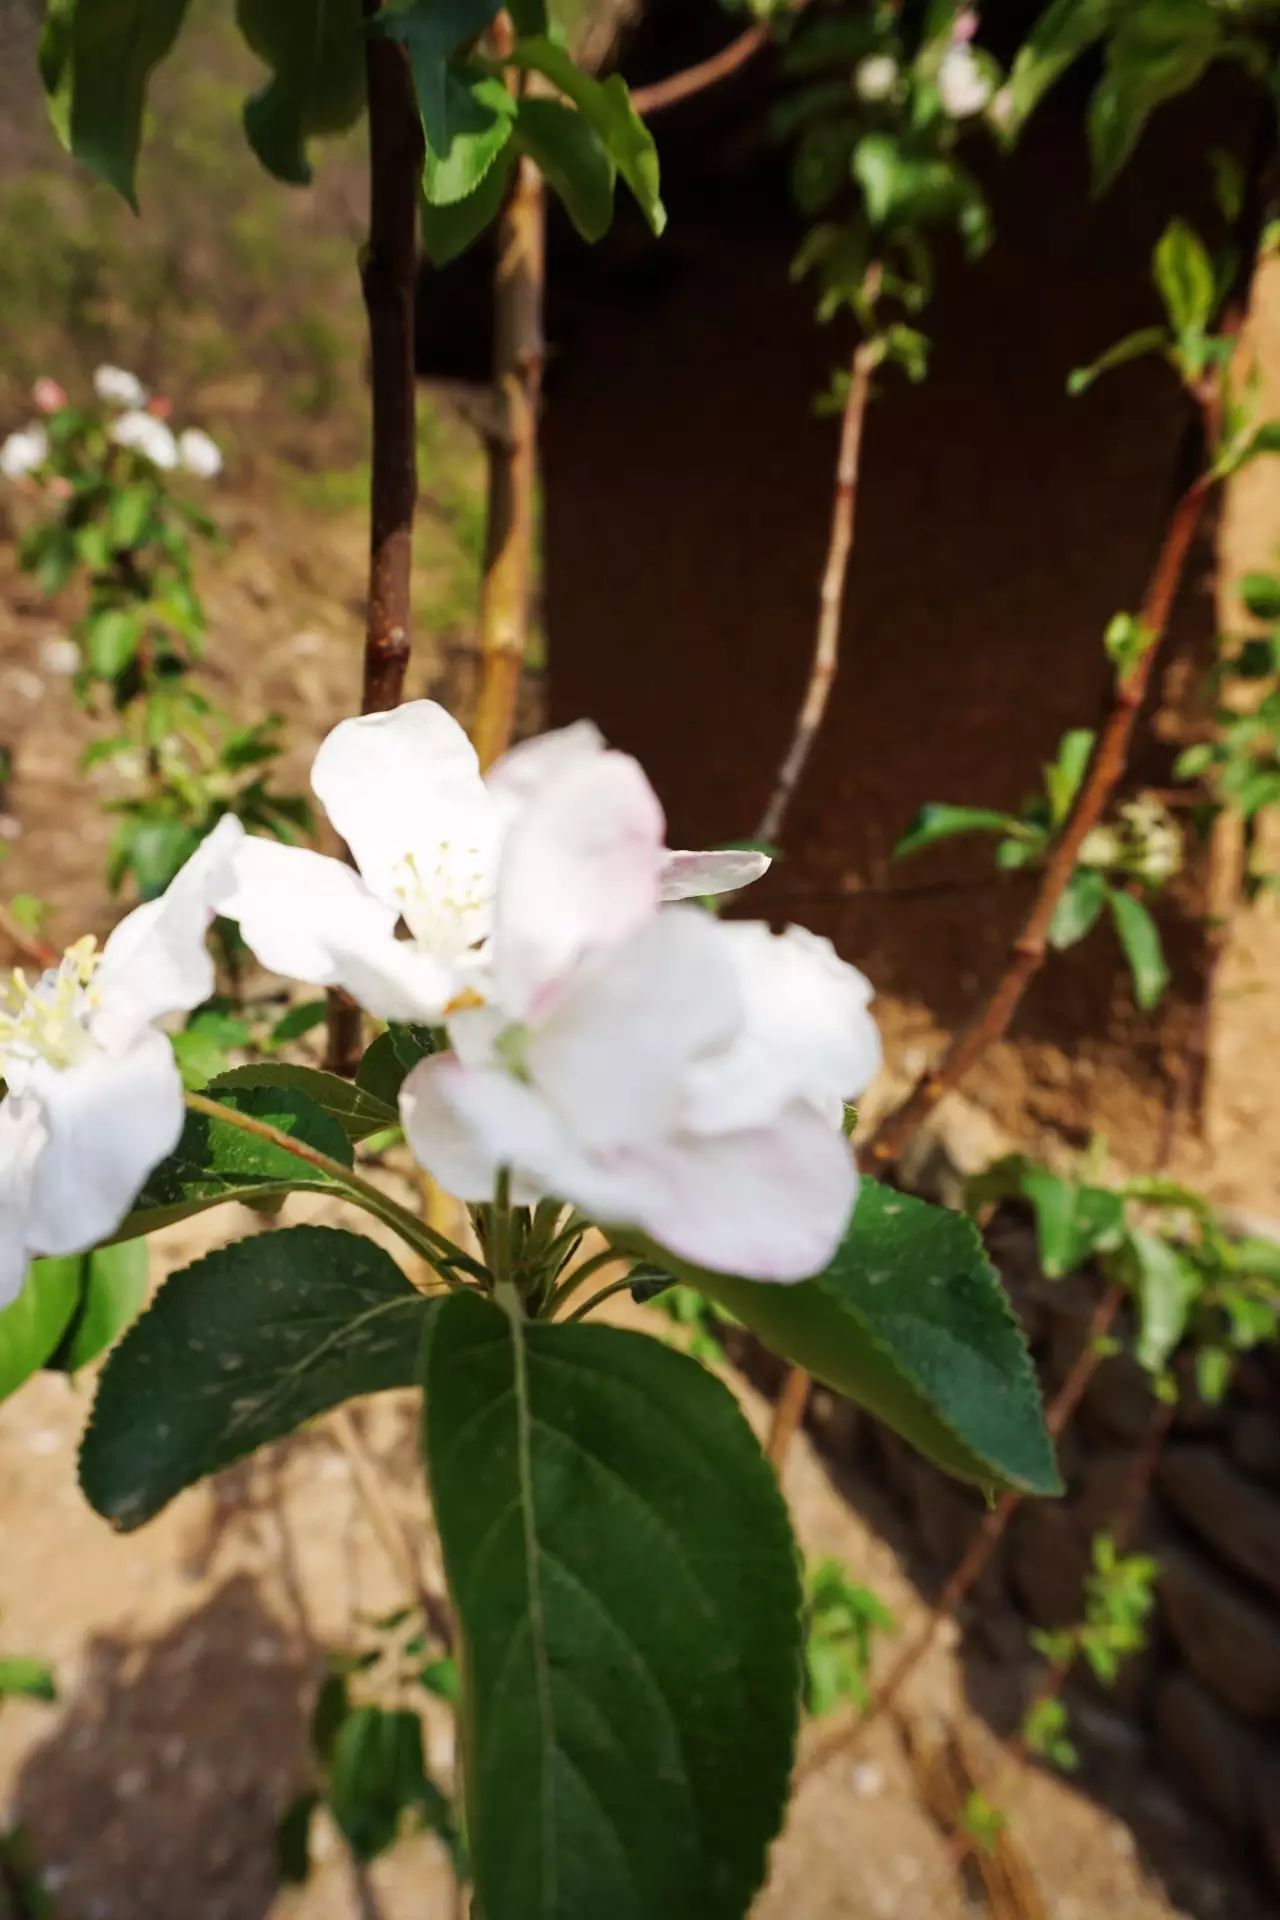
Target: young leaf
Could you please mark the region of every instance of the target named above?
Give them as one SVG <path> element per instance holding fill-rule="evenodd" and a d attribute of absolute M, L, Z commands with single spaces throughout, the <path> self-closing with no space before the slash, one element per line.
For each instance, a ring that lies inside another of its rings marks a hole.
<path fill-rule="evenodd" d="M 50 12 L 38 60 L 55 128 L 76 159 L 117 190 L 136 211 L 136 171 L 147 85 L 151 71 L 171 50 L 184 20 L 190 0 L 61 0 Z"/>
<path fill-rule="evenodd" d="M 1269 621 L 1280 620 L 1280 575 L 1259 571 L 1245 574 L 1238 583 L 1238 591 L 1246 609 L 1254 617 Z"/>
<path fill-rule="evenodd" d="M 130 1531 L 154 1516 L 181 1490 L 352 1397 L 412 1384 L 417 1377 L 421 1339 L 434 1303 L 416 1291 L 385 1252 L 365 1237 L 329 1228 L 302 1226 L 234 1242 L 172 1276 L 115 1350 L 104 1369 L 81 1455 L 81 1485 L 91 1505 L 120 1531 Z"/>
<path fill-rule="evenodd" d="M 1216 297 L 1213 266 L 1203 242 L 1184 220 L 1175 219 L 1167 225 L 1156 244 L 1153 261 L 1154 275 L 1173 329 L 1176 335 L 1205 333 L 1211 320 Z"/>
<path fill-rule="evenodd" d="M 1202 0 L 1125 0 L 1116 8 L 1114 30 L 1107 49 L 1107 68 L 1090 101 L 1088 129 L 1096 185 L 1099 192 L 1111 183 L 1136 146 L 1151 114 L 1159 105 L 1192 87 L 1222 48 L 1224 28 L 1213 6 Z"/>
<path fill-rule="evenodd" d="M 1104 351 L 1096 360 L 1087 366 L 1072 370 L 1067 381 L 1067 392 L 1074 397 L 1081 395 L 1091 387 L 1100 375 L 1153 352 L 1165 352 L 1169 344 L 1167 333 L 1163 327 L 1153 326 L 1135 331 Z"/>
<path fill-rule="evenodd" d="M 1095 735 L 1090 729 L 1070 729 L 1062 736 L 1055 760 L 1043 768 L 1045 790 L 1049 803 L 1051 824 L 1057 828 L 1064 823 L 1078 792 L 1091 756 Z"/>
<path fill-rule="evenodd" d="M 666 1920 L 740 1920 L 764 1875 L 766 1850 L 785 1808 L 798 1702 L 800 1597 L 795 1548 L 776 1482 L 728 1391 L 693 1360 L 637 1333 L 596 1325 L 533 1324 L 458 1292 L 438 1311 L 425 1353 L 425 1454 L 460 1641 L 470 1844 L 477 1901 L 487 1920 L 575 1920 L 580 1916 L 664 1916 Z"/>
<path fill-rule="evenodd" d="M 445 206 L 435 205 L 423 196 L 420 203 L 420 225 L 424 249 L 431 264 L 439 268 L 461 255 L 495 220 L 502 207 L 516 159 L 514 151 L 508 145 L 472 193 L 464 199 Z"/>
<path fill-rule="evenodd" d="M 149 1257 L 145 1240 L 140 1239 L 100 1248 L 73 1258 L 79 1267 L 77 1304 L 63 1336 L 47 1365 L 74 1374 L 111 1346 L 139 1311 L 147 1292 Z"/>
<path fill-rule="evenodd" d="M 80 1256 L 39 1260 L 32 1264 L 18 1298 L 0 1312 L 0 1401 L 9 1396 L 44 1365 L 64 1335 L 78 1304 L 80 1284 Z"/>
<path fill-rule="evenodd" d="M 988 809 L 950 805 L 945 803 L 928 803 L 919 810 L 892 851 L 892 859 L 905 858 L 938 842 L 972 832 L 1021 835 L 1024 831 L 1023 824 L 1010 814 Z"/>
<path fill-rule="evenodd" d="M 1095 923 L 1105 902 L 1107 889 L 1103 876 L 1093 868 L 1076 867 L 1056 906 L 1047 934 L 1050 946 L 1057 950 L 1065 950 L 1083 939 Z"/>
<path fill-rule="evenodd" d="M 306 185 L 313 175 L 305 147 L 308 137 L 339 133 L 355 123 L 365 104 L 364 40 L 360 0 L 237 0 L 237 19 L 242 34 L 253 52 L 272 69 L 272 79 L 244 105 L 244 126 L 251 148 L 268 171 L 290 184 Z"/>
<path fill-rule="evenodd" d="M 379 16 L 376 28 L 407 47 L 425 140 L 424 191 L 428 203 L 448 207 L 473 196 L 510 139 L 516 104 L 498 76 L 452 56 L 482 33 L 499 11 L 500 0 L 415 0 L 404 10 Z"/>
<path fill-rule="evenodd" d="M 667 216 L 660 197 L 658 156 L 653 137 L 634 109 L 628 90 L 620 76 L 614 73 L 601 82 L 584 73 L 565 50 L 548 38 L 535 37 L 519 41 L 511 57 L 513 65 L 539 72 L 571 100 L 597 134 L 655 234 L 662 234 Z"/>
<path fill-rule="evenodd" d="M 189 1113 L 177 1149 L 151 1174 L 116 1238 L 127 1239 L 228 1201 L 267 1198 L 302 1189 L 332 1187 L 324 1172 L 298 1157 L 231 1124 L 197 1113 Z M 271 1086 L 230 1086 L 216 1095 L 221 1104 L 265 1122 L 345 1166 L 352 1165 L 351 1145 L 343 1126 L 302 1093 L 276 1083 L 274 1068 Z"/>
<path fill-rule="evenodd" d="M 1016 136 L 1044 94 L 1070 65 L 1108 29 L 1118 0 L 1055 0 L 1038 19 L 1020 48 L 1009 74 L 1008 93 L 1011 110 L 1010 132 Z"/>
<path fill-rule="evenodd" d="M 1038 1252 L 1045 1271 L 1050 1278 L 1058 1278 L 1079 1270 L 1092 1256 L 1119 1246 L 1124 1230 L 1125 1216 L 1124 1199 L 1120 1193 L 1059 1178 L 1046 1168 L 1033 1165 L 1025 1170 L 1020 1183 L 1021 1194 L 1032 1204 L 1036 1219 Z"/>
<path fill-rule="evenodd" d="M 1170 979 L 1158 928 L 1148 909 L 1134 896 L 1118 888 L 1109 888 L 1108 901 L 1117 934 L 1132 974 L 1135 1000 L 1140 1008 L 1148 1012 L 1158 1003 Z"/>
<path fill-rule="evenodd" d="M 826 1272 L 798 1286 L 767 1285 L 693 1268 L 660 1251 L 654 1256 L 737 1317 L 774 1351 L 866 1408 L 948 1472 L 981 1485 L 1045 1494 L 1061 1489 L 1025 1340 L 971 1220 L 865 1179 L 844 1241 Z"/>
<path fill-rule="evenodd" d="M 0 1698 L 19 1696 L 49 1702 L 56 1700 L 57 1693 L 51 1669 L 43 1662 L 27 1657 L 0 1657 Z"/>
<path fill-rule="evenodd" d="M 1185 1332 L 1189 1308 L 1200 1286 L 1200 1277 L 1194 1265 L 1166 1240 L 1152 1233 L 1132 1228 L 1126 1236 L 1122 1269 L 1138 1301 L 1139 1333 L 1135 1351 L 1139 1364 L 1154 1375 L 1162 1372 Z"/>
<path fill-rule="evenodd" d="M 389 1105 L 366 1088 L 320 1069 L 284 1062 L 274 1063 L 236 1067 L 220 1075 L 208 1088 L 209 1097 L 220 1101 L 241 1091 L 274 1088 L 302 1096 L 312 1105 L 336 1121 L 352 1144 L 400 1122 L 396 1105 Z"/>
<path fill-rule="evenodd" d="M 598 135 L 583 115 L 558 101 L 528 97 L 519 102 L 515 133 L 516 144 L 536 162 L 548 183 L 560 198 L 578 232 L 589 242 L 597 241 L 607 232 L 613 217 L 615 168 Z"/>

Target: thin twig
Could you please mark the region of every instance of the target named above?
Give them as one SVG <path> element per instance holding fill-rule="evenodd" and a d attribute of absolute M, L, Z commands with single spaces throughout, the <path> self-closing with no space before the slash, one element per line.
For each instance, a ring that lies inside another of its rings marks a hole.
<path fill-rule="evenodd" d="M 864 424 L 876 354 L 870 342 L 863 340 L 853 354 L 843 412 L 827 555 L 821 585 L 816 639 L 810 674 L 791 738 L 758 829 L 759 839 L 776 842 L 825 715 L 838 665 L 842 615 L 855 526 L 858 479 Z"/>
<path fill-rule="evenodd" d="M 772 1413 L 765 1449 L 766 1457 L 780 1475 L 795 1434 L 804 1418 L 811 1385 L 811 1377 L 802 1367 L 792 1367 L 787 1374 Z"/>
<path fill-rule="evenodd" d="M 763 21 L 746 30 L 721 51 L 665 79 L 634 90 L 631 103 L 642 119 L 677 104 L 730 77 L 752 61 L 774 38 L 769 22 Z M 791 11 L 798 14 L 806 4 L 807 0 L 793 0 Z"/>
<path fill-rule="evenodd" d="M 353 1482 L 373 1528 L 388 1557 L 424 1616 L 428 1628 L 448 1653 L 453 1647 L 452 1621 L 446 1601 L 429 1587 L 422 1575 L 417 1550 L 388 1499 L 381 1482 L 379 1468 L 371 1456 L 348 1408 L 340 1407 L 331 1414 L 330 1429 L 351 1470 Z"/>
<path fill-rule="evenodd" d="M 23 928 L 7 908 L 0 906 L 0 933 L 23 959 L 43 970 L 57 965 L 60 958 L 58 952 L 38 935 Z"/>
<path fill-rule="evenodd" d="M 386 36 L 368 32 L 366 42 L 370 169 L 369 236 L 361 261 L 361 279 L 368 320 L 372 400 L 370 556 L 361 712 L 389 711 L 401 702 L 410 654 L 412 533 L 417 491 L 415 353 L 415 307 L 417 203 L 423 151 L 421 127 L 405 48 Z M 351 1077 L 361 1050 L 362 1022 L 358 1006 L 338 991 L 329 993 L 327 1066 Z M 381 0 L 361 0 L 366 21 L 377 15 Z"/>

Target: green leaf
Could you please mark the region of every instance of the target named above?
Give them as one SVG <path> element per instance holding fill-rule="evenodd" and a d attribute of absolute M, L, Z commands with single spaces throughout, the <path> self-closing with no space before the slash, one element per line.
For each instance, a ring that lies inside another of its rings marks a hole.
<path fill-rule="evenodd" d="M 415 1382 L 422 1336 L 434 1304 L 415 1290 L 388 1255 L 367 1238 L 331 1228 L 301 1226 L 245 1239 L 218 1250 L 169 1279 L 111 1356 L 103 1372 L 81 1455 L 81 1485 L 91 1505 L 120 1531 L 131 1531 L 158 1513 L 178 1492 L 348 1399 Z"/>
<path fill-rule="evenodd" d="M 231 1122 L 188 1112 L 181 1139 L 173 1154 L 152 1173 L 116 1237 L 130 1238 L 231 1200 L 257 1200 L 309 1188 L 332 1190 L 332 1182 L 324 1172 L 280 1147 L 249 1134 Z M 297 1090 L 275 1086 L 229 1088 L 218 1095 L 220 1104 L 267 1123 L 343 1165 L 352 1165 L 351 1147 L 342 1124 Z"/>
<path fill-rule="evenodd" d="M 1158 1003 L 1170 979 L 1158 926 L 1147 908 L 1135 896 L 1113 887 L 1108 894 L 1108 902 L 1117 934 L 1132 974 L 1135 1000 L 1141 1009 L 1149 1012 Z"/>
<path fill-rule="evenodd" d="M 1280 620 L 1280 575 L 1264 572 L 1251 572 L 1245 574 L 1238 583 L 1238 592 L 1247 611 L 1256 618 L 1269 621 Z"/>
<path fill-rule="evenodd" d="M 1125 1229 L 1125 1198 L 1118 1192 L 1059 1178 L 1044 1167 L 1029 1166 L 1021 1180 L 1021 1191 L 1035 1212 L 1039 1256 L 1047 1277 L 1058 1278 L 1079 1270 L 1092 1256 L 1119 1246 Z"/>
<path fill-rule="evenodd" d="M 919 810 L 892 851 L 892 859 L 905 858 L 938 842 L 972 832 L 1021 835 L 1025 832 L 1022 823 L 1009 814 L 994 810 L 929 802 Z"/>
<path fill-rule="evenodd" d="M 1214 269 L 1207 250 L 1197 234 L 1183 219 L 1174 219 L 1165 228 L 1156 245 L 1153 258 L 1154 275 L 1175 334 L 1202 334 L 1208 328 L 1216 301 Z"/>
<path fill-rule="evenodd" d="M 1052 1494 L 1060 1488 L 1025 1339 L 971 1220 L 865 1179 L 845 1239 L 825 1273 L 797 1286 L 764 1284 L 696 1269 L 660 1251 L 654 1257 L 730 1311 L 777 1353 L 867 1409 L 950 1473 L 983 1486 Z"/>
<path fill-rule="evenodd" d="M 429 1028 L 405 1024 L 394 1024 L 371 1043 L 358 1067 L 355 1084 L 397 1117 L 400 1090 L 407 1073 L 422 1060 L 438 1049 L 435 1036 Z"/>
<path fill-rule="evenodd" d="M 421 1722 L 415 1713 L 366 1705 L 353 1709 L 339 1726 L 330 1756 L 329 1800 L 334 1819 L 357 1860 L 370 1861 L 388 1849 L 401 1835 L 407 1815 L 440 1833 L 457 1859 L 456 1835 L 449 1803 L 426 1771 Z"/>
<path fill-rule="evenodd" d="M 1051 824 L 1056 828 L 1064 823 L 1078 792 L 1090 759 L 1095 737 L 1090 729 L 1071 729 L 1062 736 L 1055 760 L 1043 768 L 1044 787 L 1049 803 Z"/>
<path fill-rule="evenodd" d="M 147 1293 L 149 1259 L 146 1241 L 141 1239 L 97 1249 L 76 1257 L 79 1267 L 77 1305 L 63 1336 L 47 1364 L 72 1374 L 91 1363 L 111 1346 L 137 1314 Z"/>
<path fill-rule="evenodd" d="M 615 167 L 597 133 L 581 113 L 559 102 L 535 97 L 520 100 L 514 137 L 519 148 L 536 162 L 548 183 L 562 201 L 577 231 L 590 243 L 599 240 L 608 230 L 613 218 Z"/>
<path fill-rule="evenodd" d="M 426 1346 L 425 1453 L 460 1643 L 470 1843 L 477 1901 L 487 1920 L 650 1920 L 740 1920 L 764 1875 L 767 1848 L 783 1817 L 792 1755 L 799 1680 L 799 1586 L 795 1548 L 776 1482 L 729 1392 L 697 1363 L 640 1334 L 599 1325 L 531 1324 L 462 1292 L 443 1303 Z"/>
<path fill-rule="evenodd" d="M 600 139 L 655 234 L 662 234 L 667 216 L 660 197 L 658 153 L 651 133 L 634 109 L 626 83 L 615 73 L 600 82 L 583 73 L 566 51 L 548 38 L 536 37 L 519 41 L 510 59 L 513 65 L 540 72 L 578 108 Z"/>
<path fill-rule="evenodd" d="M 473 195 L 509 141 L 517 105 L 499 77 L 480 66 L 454 57 L 459 49 L 474 40 L 495 18 L 501 0 L 416 0 L 406 10 L 379 16 L 377 29 L 402 43 L 408 51 L 425 141 L 423 188 L 428 203 L 449 207 Z"/>
<path fill-rule="evenodd" d="M 129 550 L 138 544 L 147 528 L 156 492 L 151 486 L 135 485 L 120 489 L 111 497 L 108 524 L 108 536 L 111 546 L 117 550 Z"/>
<path fill-rule="evenodd" d="M 0 1401 L 9 1396 L 44 1365 L 62 1338 L 78 1305 L 80 1284 L 80 1256 L 33 1261 L 20 1294 L 0 1314 Z"/>
<path fill-rule="evenodd" d="M 1121 1268 L 1138 1302 L 1139 1332 L 1135 1350 L 1139 1363 L 1152 1374 L 1160 1374 L 1185 1333 L 1189 1309 L 1202 1284 L 1195 1265 L 1166 1240 L 1152 1233 L 1132 1228 L 1127 1235 Z"/>
<path fill-rule="evenodd" d="M 283 1062 L 236 1067 L 218 1077 L 208 1089 L 210 1098 L 222 1101 L 228 1093 L 273 1088 L 301 1096 L 340 1125 L 348 1140 L 354 1143 L 400 1122 L 396 1105 L 389 1105 L 365 1088 L 321 1069 Z"/>
<path fill-rule="evenodd" d="M 287 1885 L 300 1885 L 306 1882 L 310 1869 L 310 1845 L 312 1820 L 320 1804 L 320 1796 L 312 1790 L 299 1795 L 292 1801 L 279 1821 L 276 1830 L 276 1865 L 280 1879 Z"/>
<path fill-rule="evenodd" d="M 53 125 L 75 158 L 117 190 L 136 209 L 136 171 L 148 80 L 152 69 L 170 52 L 182 25 L 190 0 L 62 0 L 50 13 L 40 52 L 40 73 L 49 98 Z"/>
<path fill-rule="evenodd" d="M 1042 97 L 1059 77 L 1109 26 L 1118 0 L 1055 0 L 1038 19 L 1020 48 L 1010 71 L 1007 91 L 1011 109 L 1010 133 L 1016 137 Z"/>
<path fill-rule="evenodd" d="M 270 1044 L 274 1047 L 280 1047 L 309 1033 L 325 1023 L 327 1012 L 327 1003 L 322 998 L 298 1003 L 290 1007 L 273 1026 L 270 1033 Z"/>
<path fill-rule="evenodd" d="M 508 145 L 477 187 L 467 198 L 444 206 L 433 205 L 424 195 L 420 203 L 420 223 L 424 250 L 433 266 L 442 267 L 462 254 L 496 219 L 502 208 L 516 160 L 516 153 Z"/>
<path fill-rule="evenodd" d="M 1223 51 L 1223 26 L 1216 13 L 1213 0 L 1126 0 L 1116 10 L 1114 30 L 1107 49 L 1107 67 L 1090 103 L 1088 128 L 1096 185 L 1100 190 L 1108 186 L 1135 148 L 1154 109 L 1195 85 L 1211 61 Z"/>
<path fill-rule="evenodd" d="M 1048 943 L 1056 950 L 1065 950 L 1084 938 L 1098 919 L 1106 899 L 1107 888 L 1101 872 L 1078 866 L 1071 875 L 1054 911 L 1047 933 Z"/>
<path fill-rule="evenodd" d="M 93 673 L 106 681 L 116 681 L 132 662 L 137 652 L 141 637 L 140 623 L 136 614 L 126 609 L 107 609 L 96 615 L 88 625 L 87 640 L 88 663 Z"/>
<path fill-rule="evenodd" d="M 57 1693 L 51 1669 L 44 1662 L 28 1657 L 0 1657 L 0 1698 L 19 1696 L 49 1702 L 56 1700 Z"/>
<path fill-rule="evenodd" d="M 355 123 L 364 107 L 366 90 L 364 39 L 360 0 L 236 0 L 239 29 L 253 52 L 272 69 L 272 79 L 244 104 L 244 128 L 253 151 L 270 173 L 291 184 L 307 185 L 313 176 L 306 149 L 308 137 L 340 133 Z"/>

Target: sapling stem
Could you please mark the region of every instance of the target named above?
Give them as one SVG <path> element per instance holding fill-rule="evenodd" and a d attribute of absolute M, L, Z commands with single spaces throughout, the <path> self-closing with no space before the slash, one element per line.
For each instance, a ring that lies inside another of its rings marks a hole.
<path fill-rule="evenodd" d="M 547 1302 L 544 1317 L 550 1318 L 555 1317 L 559 1310 L 596 1272 L 627 1257 L 612 1248 L 608 1248 L 591 1256 L 574 1269 L 553 1291 Z M 567 1317 L 572 1319 L 580 1316 L 576 1313 Z M 623 1284 L 630 1285 L 629 1276 Z"/>
<path fill-rule="evenodd" d="M 584 1319 L 607 1300 L 630 1288 L 631 1282 L 628 1274 L 599 1290 L 565 1317 L 565 1324 L 571 1324 Z"/>

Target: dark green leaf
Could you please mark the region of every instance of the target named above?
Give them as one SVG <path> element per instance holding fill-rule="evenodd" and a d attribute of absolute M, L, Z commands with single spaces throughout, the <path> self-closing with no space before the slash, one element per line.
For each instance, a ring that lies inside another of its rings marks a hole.
<path fill-rule="evenodd" d="M 418 0 L 401 12 L 382 15 L 379 29 L 407 46 L 425 139 L 424 194 L 430 205 L 450 206 L 473 196 L 509 141 L 517 105 L 499 78 L 479 66 L 453 56 L 492 23 L 501 0 Z"/>
<path fill-rule="evenodd" d="M 245 103 L 244 124 L 249 143 L 264 166 L 275 176 L 292 184 L 307 184 L 312 176 L 306 149 L 308 137 L 339 133 L 354 124 L 365 103 L 365 53 L 360 0 L 237 0 L 237 18 L 242 34 L 254 53 L 273 70 L 271 80 Z"/>
<path fill-rule="evenodd" d="M 1223 50 L 1223 27 L 1211 0 L 1128 0 L 1116 9 L 1114 30 L 1107 48 L 1107 68 L 1090 103 L 1088 128 L 1096 183 L 1100 189 L 1108 186 L 1136 146 L 1154 109 L 1196 84 L 1210 62 Z"/>
<path fill-rule="evenodd" d="M 892 851 L 892 858 L 903 858 L 918 852 L 938 842 L 972 832 L 1000 834 L 1020 834 L 1023 830 L 1020 822 L 1007 813 L 982 808 L 955 806 L 944 803 L 928 803 L 920 809 Z"/>
<path fill-rule="evenodd" d="M 1054 0 L 1035 23 L 1018 52 L 1009 74 L 1008 93 L 1011 110 L 1010 132 L 1016 135 L 1055 80 L 1094 42 L 1107 30 L 1118 0 Z"/>
<path fill-rule="evenodd" d="M 355 1708 L 339 1727 L 330 1759 L 329 1798 L 334 1819 L 356 1858 L 368 1862 L 387 1850 L 401 1834 L 407 1817 L 440 1833 L 456 1857 L 456 1834 L 449 1804 L 426 1770 L 420 1720 L 415 1713 L 366 1705 Z"/>
<path fill-rule="evenodd" d="M 137 545 L 147 527 L 155 497 L 155 490 L 149 486 L 135 485 L 118 490 L 111 499 L 108 526 L 108 537 L 113 548 L 127 551 Z"/>
<path fill-rule="evenodd" d="M 435 206 L 423 196 L 420 205 L 420 222 L 424 249 L 430 262 L 440 268 L 463 253 L 494 221 L 502 208 L 516 159 L 514 151 L 508 145 L 477 187 L 467 198 L 444 206 Z"/>
<path fill-rule="evenodd" d="M 1093 869 L 1078 867 L 1072 874 L 1057 904 L 1048 931 L 1048 942 L 1055 950 L 1064 950 L 1079 942 L 1092 929 L 1106 900 L 1107 888 L 1102 874 Z"/>
<path fill-rule="evenodd" d="M 61 0 L 52 11 L 41 48 L 40 67 L 55 127 L 75 157 L 112 186 L 136 209 L 136 173 L 148 76 L 174 45 L 190 0 Z"/>
<path fill-rule="evenodd" d="M 52 1672 L 45 1662 L 26 1657 L 0 1657 L 0 1696 L 19 1696 L 51 1702 L 58 1698 Z"/>
<path fill-rule="evenodd" d="M 352 1397 L 414 1383 L 421 1340 L 433 1304 L 415 1290 L 386 1253 L 367 1238 L 334 1229 L 304 1226 L 252 1237 L 224 1247 L 171 1277 L 114 1351 L 103 1372 L 81 1455 L 81 1484 L 90 1504 L 120 1531 L 131 1531 L 155 1515 L 181 1490 Z"/>
<path fill-rule="evenodd" d="M 277 1825 L 276 1836 L 276 1861 L 279 1877 L 287 1885 L 300 1885 L 306 1881 L 310 1868 L 310 1839 L 312 1819 L 321 1802 L 319 1797 L 314 1791 L 301 1794 L 291 1803 Z"/>
<path fill-rule="evenodd" d="M 947 1471 L 987 1487 L 1007 1487 L 1030 1493 L 1055 1493 L 1060 1487 L 1024 1337 L 971 1220 L 864 1179 L 846 1237 L 828 1269 L 812 1281 L 790 1286 L 763 1284 L 695 1269 L 661 1251 L 655 1256 L 726 1308 L 781 1356 L 804 1367 L 820 1381 L 864 1406 Z"/>
<path fill-rule="evenodd" d="M 189 1112 L 178 1147 L 150 1176 L 118 1237 L 133 1237 L 227 1201 L 266 1198 L 305 1188 L 332 1189 L 326 1173 L 274 1144 L 255 1137 L 230 1122 Z M 297 1090 L 274 1086 L 230 1088 L 218 1095 L 220 1104 L 268 1124 L 348 1167 L 352 1164 L 351 1147 L 343 1126 Z"/>
<path fill-rule="evenodd" d="M 658 155 L 652 135 L 635 110 L 625 83 L 616 73 L 599 82 L 583 72 L 564 49 L 546 38 L 536 37 L 520 41 L 512 54 L 512 64 L 542 73 L 575 105 L 596 132 L 655 234 L 662 233 L 667 216 L 660 197 Z"/>
<path fill-rule="evenodd" d="M 1112 887 L 1108 900 L 1114 924 L 1133 978 L 1134 996 L 1140 1008 L 1150 1010 L 1158 1003 L 1170 978 L 1157 925 L 1147 908 L 1135 896 Z"/>
<path fill-rule="evenodd" d="M 441 1307 L 425 1352 L 426 1458 L 460 1641 L 470 1844 L 478 1903 L 488 1920 L 650 1920 L 740 1920 L 764 1875 L 766 1850 L 785 1809 L 798 1698 L 800 1594 L 794 1545 L 776 1482 L 728 1391 L 695 1362 L 639 1334 L 598 1325 L 526 1324 L 471 1295 L 455 1294 Z"/>
<path fill-rule="evenodd" d="M 276 1061 L 268 1064 L 240 1066 L 223 1074 L 209 1087 L 209 1096 L 220 1101 L 229 1093 L 255 1089 L 280 1089 L 286 1094 L 298 1094 L 338 1123 L 351 1143 L 400 1123 L 398 1112 L 360 1085 L 316 1068 Z"/>
<path fill-rule="evenodd" d="M 147 1292 L 149 1258 L 146 1241 L 141 1239 L 96 1249 L 79 1257 L 78 1303 L 62 1339 L 47 1364 L 72 1374 L 96 1359 L 119 1337 L 141 1308 Z"/>
<path fill-rule="evenodd" d="M 597 241 L 608 231 L 613 215 L 615 169 L 610 157 L 590 123 L 578 111 L 558 101 L 534 97 L 520 101 L 515 128 L 516 144 L 533 159 L 564 205 L 576 229 L 587 241 Z"/>
<path fill-rule="evenodd" d="M 324 1024 L 327 1012 L 326 1002 L 322 999 L 302 1002 L 290 1007 L 275 1024 L 270 1033 L 271 1044 L 278 1047 L 300 1038 Z"/>
<path fill-rule="evenodd" d="M 1238 583 L 1238 591 L 1247 611 L 1256 618 L 1271 621 L 1280 619 L 1280 575 L 1263 572 L 1251 572 L 1245 574 Z"/>
<path fill-rule="evenodd" d="M 42 1367 L 62 1339 L 79 1301 L 81 1256 L 38 1260 L 31 1265 L 19 1297 L 0 1313 L 0 1401 L 9 1396 Z"/>

